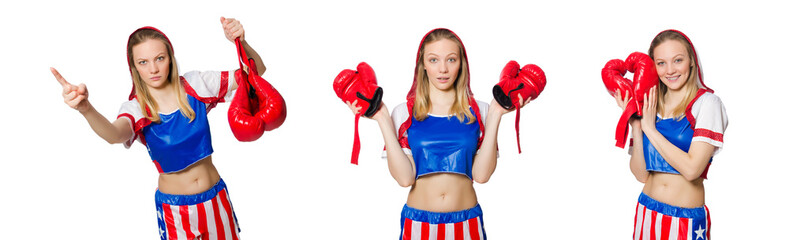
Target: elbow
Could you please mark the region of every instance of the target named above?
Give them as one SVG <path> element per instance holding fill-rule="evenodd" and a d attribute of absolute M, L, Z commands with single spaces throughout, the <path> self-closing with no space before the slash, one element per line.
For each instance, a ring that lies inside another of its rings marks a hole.
<path fill-rule="evenodd" d="M 690 182 L 700 178 L 703 171 L 703 169 L 699 170 L 701 171 L 694 171 L 687 173 L 682 173 L 682 175 L 686 180 Z"/>
<path fill-rule="evenodd" d="M 705 164 L 706 165 L 696 166 L 692 166 L 688 167 L 683 171 L 679 169 L 678 169 L 681 175 L 688 181 L 693 181 L 699 179 L 706 169 L 707 165 Z"/>
<path fill-rule="evenodd" d="M 638 181 L 642 183 L 646 183 L 648 176 L 649 176 L 649 172 L 644 169 L 635 168 L 631 167 L 631 171 L 634 176 L 636 179 Z"/>
<path fill-rule="evenodd" d="M 473 178 L 472 176 L 473 181 L 482 184 L 486 183 L 489 181 L 492 174 L 488 174 L 476 173 L 478 174 L 473 174 Z"/>
<path fill-rule="evenodd" d="M 396 179 L 397 183 L 402 187 L 409 187 L 413 185 L 415 181 L 413 178 L 408 178 L 404 179 Z"/>
<path fill-rule="evenodd" d="M 488 182 L 490 178 L 488 175 L 487 177 L 481 178 L 483 177 L 478 177 L 473 179 L 474 181 L 478 183 L 483 184 Z"/>
<path fill-rule="evenodd" d="M 113 144 L 123 143 L 123 141 L 119 138 L 103 138 L 107 143 L 112 145 Z"/>
<path fill-rule="evenodd" d="M 634 174 L 637 181 L 641 183 L 646 183 L 647 177 L 648 179 L 648 174 Z"/>

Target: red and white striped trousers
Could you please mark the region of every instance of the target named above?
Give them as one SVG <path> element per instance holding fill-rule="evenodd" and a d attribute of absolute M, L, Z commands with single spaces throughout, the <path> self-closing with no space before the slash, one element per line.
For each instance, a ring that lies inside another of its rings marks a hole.
<path fill-rule="evenodd" d="M 401 222 L 401 240 L 483 240 L 487 238 L 484 229 L 481 209 L 478 204 L 476 207 L 455 212 L 441 213 L 431 212 L 412 208 L 404 206 Z"/>
<path fill-rule="evenodd" d="M 165 194 L 158 191 L 156 195 L 157 201 L 157 211 L 159 226 L 159 233 L 162 240 L 188 239 L 217 240 L 239 240 L 238 236 L 240 231 L 224 182 L 220 180 L 215 187 L 203 193 L 192 195 L 175 195 Z"/>
<path fill-rule="evenodd" d="M 636 208 L 633 239 L 636 240 L 708 240 L 710 237 L 710 229 L 711 223 L 707 206 L 695 208 L 684 208 L 673 206 L 654 200 L 642 193 Z"/>

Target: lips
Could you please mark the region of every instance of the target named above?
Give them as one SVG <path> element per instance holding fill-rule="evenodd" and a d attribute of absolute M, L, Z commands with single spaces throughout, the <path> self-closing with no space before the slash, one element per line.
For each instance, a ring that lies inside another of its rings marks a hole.
<path fill-rule="evenodd" d="M 153 81 L 157 81 L 161 79 L 161 76 L 154 76 L 156 77 L 151 77 L 152 82 Z"/>
<path fill-rule="evenodd" d="M 678 76 L 668 76 L 667 75 L 666 80 L 671 81 L 672 81 L 672 82 L 677 80 L 679 79 L 681 75 L 676 75 Z"/>
<path fill-rule="evenodd" d="M 448 77 L 439 77 L 435 79 L 441 83 L 445 83 L 449 82 L 450 78 Z"/>

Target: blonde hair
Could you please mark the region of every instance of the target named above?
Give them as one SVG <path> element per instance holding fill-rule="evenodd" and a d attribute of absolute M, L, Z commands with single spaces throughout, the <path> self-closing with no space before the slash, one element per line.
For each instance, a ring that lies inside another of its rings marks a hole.
<path fill-rule="evenodd" d="M 677 119 L 681 118 L 685 114 L 685 110 L 695 97 L 699 88 L 698 83 L 698 65 L 695 52 L 688 40 L 678 32 L 672 31 L 664 31 L 656 36 L 651 43 L 648 53 L 650 57 L 654 60 L 654 49 L 659 45 L 668 40 L 676 40 L 683 44 L 687 51 L 691 66 L 690 75 L 684 85 L 690 84 L 686 95 L 677 107 L 673 109 L 664 109 L 664 100 L 668 87 L 661 81 L 659 81 L 657 92 L 657 112 L 664 116 L 672 116 Z M 668 112 L 671 114 L 666 114 Z"/>
<path fill-rule="evenodd" d="M 429 89 L 430 83 L 424 65 L 424 49 L 427 44 L 444 39 L 450 40 L 457 44 L 460 51 L 460 61 L 461 65 L 460 72 L 454 83 L 454 88 L 456 97 L 452 106 L 449 111 L 450 115 L 456 115 L 460 121 L 470 124 L 476 121 L 476 119 L 469 109 L 469 104 L 468 100 L 470 95 L 468 87 L 469 76 L 468 65 L 466 58 L 465 50 L 459 40 L 451 31 L 444 29 L 439 29 L 432 32 L 426 37 L 419 50 L 419 56 L 417 62 L 416 83 L 416 87 L 413 112 L 414 117 L 420 121 L 424 120 L 427 116 L 431 108 L 431 103 L 429 93 Z"/>
<path fill-rule="evenodd" d="M 149 29 L 141 29 L 132 34 L 127 45 L 127 52 L 128 62 L 137 99 L 144 117 L 153 122 L 160 123 L 160 118 L 158 114 L 158 106 L 156 102 L 150 94 L 148 87 L 142 79 L 138 71 L 135 66 L 132 54 L 132 48 L 137 45 L 148 40 L 153 39 L 160 40 L 166 47 L 168 55 L 170 59 L 169 70 L 169 75 L 167 80 L 169 84 L 173 84 L 181 114 L 190 119 L 190 123 L 195 117 L 195 113 L 188 103 L 185 91 L 178 72 L 176 60 L 173 53 L 172 47 L 166 37 L 161 33 L 155 30 Z"/>

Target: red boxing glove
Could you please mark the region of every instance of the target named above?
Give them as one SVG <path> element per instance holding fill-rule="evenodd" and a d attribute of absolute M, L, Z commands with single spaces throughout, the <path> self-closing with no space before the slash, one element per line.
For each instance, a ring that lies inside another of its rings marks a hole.
<path fill-rule="evenodd" d="M 360 141 L 358 133 L 358 121 L 361 114 L 367 117 L 372 117 L 380 108 L 383 92 L 382 88 L 378 86 L 375 74 L 372 68 L 364 62 L 360 62 L 357 67 L 357 71 L 346 69 L 340 72 L 335 79 L 333 84 L 333 88 L 338 97 L 344 102 L 348 102 L 353 103 L 355 100 L 361 108 L 360 112 L 355 115 L 355 122 L 354 147 L 353 145 L 351 164 L 358 164 L 358 156 L 360 149 Z"/>
<path fill-rule="evenodd" d="M 286 105 L 284 99 L 278 91 L 267 81 L 258 75 L 253 58 L 249 59 L 250 73 L 248 81 L 254 91 L 258 104 L 259 108 L 255 115 L 256 118 L 265 123 L 264 131 L 271 131 L 281 126 L 284 122 L 287 114 Z"/>
<path fill-rule="evenodd" d="M 257 75 L 257 70 L 253 59 L 247 57 L 238 39 L 236 39 L 236 45 L 239 57 L 239 64 L 242 69 L 244 61 L 249 67 L 250 74 L 244 73 L 241 69 L 237 70 L 235 74 L 236 81 L 238 88 L 228 110 L 228 120 L 232 131 L 235 137 L 240 141 L 254 141 L 261 137 L 264 131 L 270 131 L 282 125 L 286 117 L 286 108 L 284 100 L 277 90 L 272 87 L 266 80 Z"/>
<path fill-rule="evenodd" d="M 627 128 L 629 119 L 634 115 L 641 116 L 641 110 L 644 94 L 659 81 L 655 67 L 653 62 L 649 56 L 643 53 L 637 52 L 632 52 L 625 61 L 614 59 L 609 61 L 602 70 L 601 74 L 604 83 L 610 95 L 614 96 L 616 91 L 619 90 L 623 101 L 626 94 L 633 98 L 629 101 L 618 123 L 615 136 L 617 147 L 624 148 L 625 140 L 628 134 L 629 129 Z M 633 81 L 623 77 L 628 71 L 634 72 Z"/>
<path fill-rule="evenodd" d="M 628 71 L 634 73 L 633 78 L 633 90 L 634 94 L 633 96 L 636 101 L 637 113 L 640 117 L 642 115 L 641 108 L 643 105 L 644 95 L 649 92 L 649 89 L 657 85 L 659 80 L 653 60 L 646 54 L 638 52 L 635 52 L 630 54 L 625 61 Z"/>
<path fill-rule="evenodd" d="M 254 94 L 249 87 L 247 80 L 247 74 L 243 72 L 244 71 L 240 69 L 235 71 L 235 76 L 238 87 L 231 103 L 228 109 L 228 121 L 230 125 L 230 128 L 234 135 L 238 140 L 247 142 L 256 140 L 261 137 L 265 129 L 265 123 L 254 116 L 258 109 L 259 105 L 258 101 L 250 99 L 250 96 L 254 96 Z"/>
<path fill-rule="evenodd" d="M 504 108 L 509 110 L 516 109 L 516 118 L 515 127 L 519 153 L 521 152 L 519 137 L 519 128 L 520 110 L 518 94 L 525 99 L 531 98 L 532 100 L 536 99 L 543 90 L 546 84 L 546 78 L 542 69 L 536 65 L 532 64 L 527 64 L 521 69 L 519 65 L 516 61 L 510 61 L 505 66 L 500 76 L 500 82 L 493 87 L 493 95 L 498 104 Z"/>

